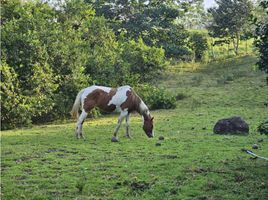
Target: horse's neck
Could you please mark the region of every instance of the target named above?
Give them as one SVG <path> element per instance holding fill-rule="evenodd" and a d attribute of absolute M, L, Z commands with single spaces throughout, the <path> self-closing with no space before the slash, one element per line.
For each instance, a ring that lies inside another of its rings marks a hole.
<path fill-rule="evenodd" d="M 148 115 L 149 114 L 149 110 L 145 103 L 141 100 L 140 104 L 139 105 L 139 111 L 138 111 L 140 115 L 145 116 L 143 115 Z"/>

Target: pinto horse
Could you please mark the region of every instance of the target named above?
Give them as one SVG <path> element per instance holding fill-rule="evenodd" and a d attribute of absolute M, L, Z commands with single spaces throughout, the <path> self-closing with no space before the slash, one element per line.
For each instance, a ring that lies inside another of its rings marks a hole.
<path fill-rule="evenodd" d="M 115 110 L 119 110 L 120 114 L 114 133 L 114 137 L 117 142 L 117 133 L 124 118 L 126 119 L 126 137 L 130 138 L 129 129 L 129 121 L 130 113 L 135 111 L 139 113 L 143 118 L 143 129 L 147 136 L 150 138 L 154 136 L 153 127 L 153 117 L 151 117 L 149 110 L 145 103 L 142 100 L 134 91 L 130 86 L 122 86 L 117 88 L 113 88 L 93 85 L 80 91 L 77 95 L 72 109 L 71 114 L 73 117 L 77 117 L 76 136 L 78 138 L 84 138 L 82 131 L 82 125 L 88 114 L 93 108 L 97 107 L 102 110 L 107 112 L 111 112 Z M 79 111 L 80 107 L 82 111 L 79 116 Z"/>

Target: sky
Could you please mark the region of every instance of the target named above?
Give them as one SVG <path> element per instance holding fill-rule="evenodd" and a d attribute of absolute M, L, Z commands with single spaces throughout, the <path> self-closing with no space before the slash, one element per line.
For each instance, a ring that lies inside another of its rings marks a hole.
<path fill-rule="evenodd" d="M 204 6 L 206 9 L 211 7 L 215 6 L 215 0 L 204 0 Z"/>

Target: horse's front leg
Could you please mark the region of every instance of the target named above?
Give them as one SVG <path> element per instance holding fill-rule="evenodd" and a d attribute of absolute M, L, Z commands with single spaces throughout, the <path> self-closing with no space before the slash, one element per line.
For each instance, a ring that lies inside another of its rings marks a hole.
<path fill-rule="evenodd" d="M 82 137 L 84 139 L 85 139 L 82 132 L 82 127 L 85 120 L 88 114 L 88 113 L 83 110 L 78 119 L 77 124 L 76 131 L 76 135 L 77 139 L 80 139 Z"/>
<path fill-rule="evenodd" d="M 126 135 L 124 135 L 128 138 L 132 138 L 131 137 L 129 133 L 129 123 L 130 113 L 128 113 L 126 117 Z"/>
<path fill-rule="evenodd" d="M 127 115 L 129 113 L 126 111 L 121 111 L 120 115 L 118 119 L 118 122 L 115 129 L 114 133 L 114 137 L 112 139 L 113 142 L 117 142 L 118 141 L 117 134 L 123 120 Z"/>

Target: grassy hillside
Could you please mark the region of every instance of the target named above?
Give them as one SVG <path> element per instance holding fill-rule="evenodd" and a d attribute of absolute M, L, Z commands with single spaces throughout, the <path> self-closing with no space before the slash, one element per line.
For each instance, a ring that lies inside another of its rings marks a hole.
<path fill-rule="evenodd" d="M 268 138 L 257 133 L 256 128 L 260 121 L 267 117 L 267 108 L 263 103 L 268 101 L 267 85 L 265 87 L 265 75 L 254 70 L 255 57 L 242 57 L 240 58 L 207 65 L 183 65 L 170 67 L 168 71 L 159 81 L 159 86 L 164 87 L 176 94 L 178 101 L 176 110 L 160 110 L 152 112 L 155 118 L 155 128 L 156 138 L 148 139 L 141 129 L 142 120 L 137 114 L 133 115 L 131 119 L 131 131 L 133 139 L 124 138 L 124 126 L 120 130 L 120 143 L 114 143 L 110 142 L 117 119 L 117 115 L 106 116 L 96 119 L 88 119 L 84 124 L 86 140 L 76 140 L 74 136 L 74 122 L 57 125 L 46 125 L 34 127 L 30 129 L 21 129 L 2 132 L 1 159 L 1 199 L 95 199 L 222 199 L 267 199 L 268 193 L 268 162 L 264 160 L 254 159 L 240 150 L 244 148 L 251 149 L 253 144 L 258 144 L 260 148 L 253 152 L 268 157 Z M 234 115 L 239 115 L 249 123 L 251 133 L 247 136 L 232 136 L 214 135 L 212 131 L 214 124 L 220 118 Z M 165 137 L 160 146 L 156 146 L 157 140 L 161 134 Z"/>

